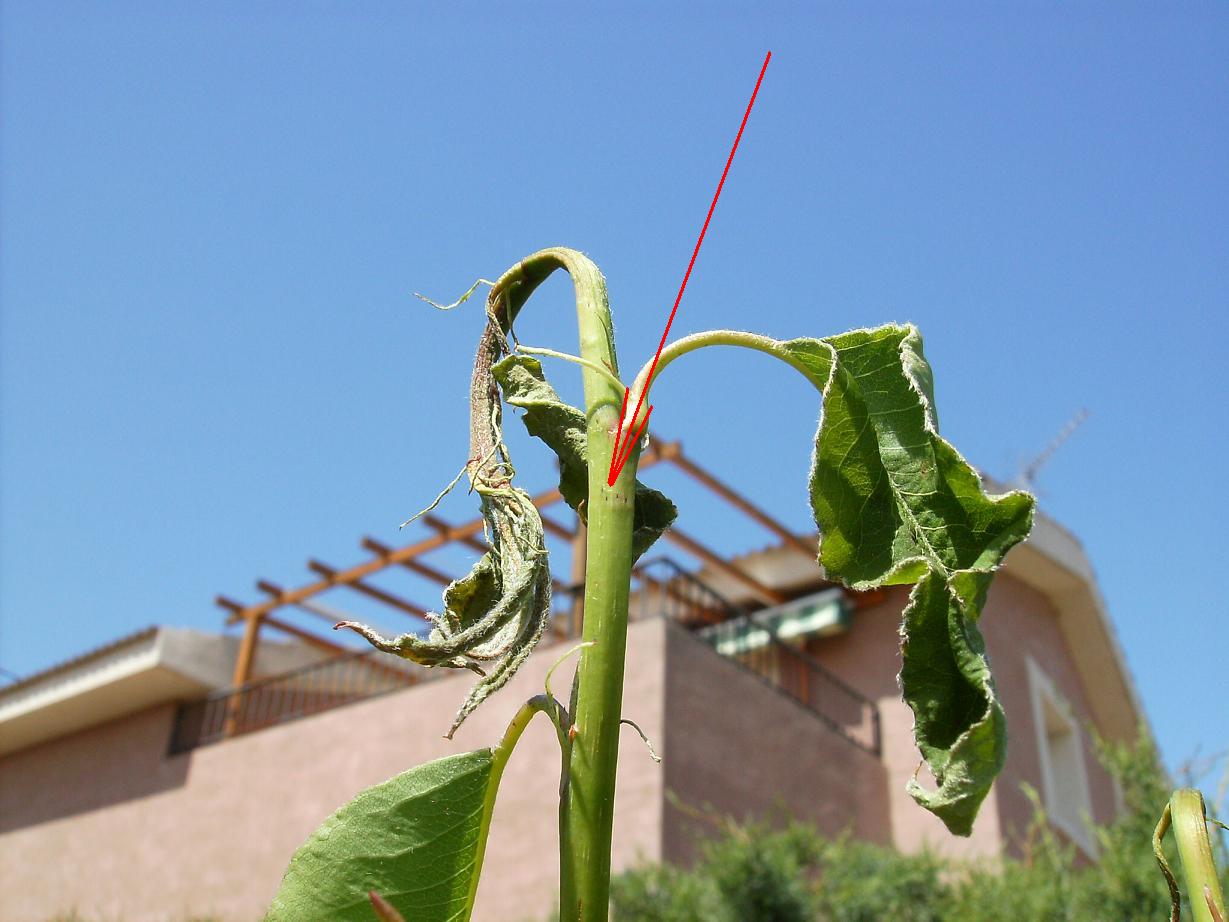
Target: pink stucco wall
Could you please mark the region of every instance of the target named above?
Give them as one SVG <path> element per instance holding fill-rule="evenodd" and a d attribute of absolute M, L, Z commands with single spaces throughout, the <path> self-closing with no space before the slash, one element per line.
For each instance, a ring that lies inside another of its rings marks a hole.
<path fill-rule="evenodd" d="M 1030 656 L 1043 666 L 1082 724 L 1093 725 L 1087 695 L 1059 629 L 1056 612 L 1042 594 L 1006 572 L 999 573 L 992 587 L 981 622 L 998 692 L 1007 716 L 1009 735 L 1006 766 L 981 809 L 969 839 L 952 838 L 940 822 L 915 804 L 904 788 L 922 761 L 912 740 L 913 714 L 901 700 L 897 679 L 900 669 L 898 628 L 908 592 L 904 587 L 891 590 L 880 603 L 858 610 L 848 633 L 821 641 L 812 648 L 813 655 L 854 688 L 876 701 L 880 708 L 892 841 L 902 850 L 930 849 L 959 859 L 1020 854 L 1022 834 L 1032 817 L 1032 807 L 1020 786 L 1025 782 L 1040 790 L 1041 774 L 1026 664 Z M 1084 733 L 1085 761 L 1096 820 L 1103 823 L 1114 816 L 1113 785 L 1090 747 L 1091 733 Z M 924 768 L 918 778 L 924 782 L 931 780 Z"/>
<path fill-rule="evenodd" d="M 163 706 L 0 759 L 0 920 L 40 922 L 75 907 L 88 919 L 165 922 L 210 915 L 226 922 L 253 922 L 261 917 L 291 853 L 324 818 L 358 791 L 422 761 L 496 742 L 517 703 L 540 691 L 542 676 L 561 648 L 539 650 L 508 687 L 473 715 L 452 744 L 439 737 L 470 681 L 458 675 L 175 757 L 165 756 L 174 709 Z M 861 837 L 911 850 L 926 846 L 954 856 L 991 856 L 1018 851 L 1018 837 L 1032 813 L 1019 784 L 1041 785 L 1025 658 L 1038 660 L 1081 720 L 1089 721 L 1088 697 L 1063 642 L 1054 611 L 1041 594 L 1004 572 L 994 585 L 982 623 L 1009 724 L 1008 762 L 968 840 L 954 839 L 904 792 L 920 760 L 911 737 L 912 714 L 898 698 L 898 626 L 906 591 L 893 590 L 856 613 L 850 630 L 811 647 L 824 665 L 880 706 L 883 752 L 879 760 L 858 749 L 793 702 L 664 620 L 648 620 L 631 626 L 624 713 L 639 723 L 663 752 L 664 766 L 650 762 L 638 737 L 629 729 L 621 741 L 614 866 L 693 855 L 697 826 L 667 802 L 667 790 L 683 805 L 747 817 L 785 813 L 812 821 L 829 834 L 849 829 Z M 511 922 L 543 918 L 555 903 L 558 753 L 549 725 L 538 720 L 526 733 L 503 778 L 475 919 Z M 1114 791 L 1090 752 L 1085 754 L 1096 819 L 1107 820 L 1114 810 Z M 564 667 L 555 688 L 566 689 L 569 677 Z"/>
<path fill-rule="evenodd" d="M 1040 666 L 1070 706 L 1078 722 L 1083 725 L 1084 761 L 1095 822 L 1106 823 L 1114 817 L 1116 799 L 1112 780 L 1098 760 L 1092 744 L 1092 719 L 1087 690 L 1077 673 L 1059 629 L 1055 611 L 1042 594 L 1022 582 L 1004 574 L 992 587 L 982 625 L 1009 727 L 1008 761 L 993 790 L 1008 854 L 1020 857 L 1024 835 L 1034 810 L 1022 787 L 1025 782 L 1041 792 L 1041 767 L 1026 664 L 1029 656 Z"/>
<path fill-rule="evenodd" d="M 166 759 L 172 708 L 155 709 L 0 760 L 0 869 L 0 918 L 8 922 L 42 922 L 74 907 L 89 919 L 122 919 L 126 922 L 174 922 L 194 916 L 214 916 L 226 922 L 254 922 L 263 916 L 291 853 L 324 818 L 361 789 L 423 761 L 497 742 L 516 704 L 540 691 L 543 675 L 560 650 L 553 647 L 537 652 L 508 687 L 475 713 L 451 743 L 440 738 L 470 679 L 459 675 Z M 559 749 L 547 722 L 538 719 L 526 732 L 503 777 L 474 919 L 504 922 L 541 918 L 552 908 L 557 884 L 556 834 Z M 619 866 L 659 856 L 663 772 L 646 756 L 640 739 L 628 732 L 621 744 L 614 861 Z M 661 738 L 664 663 L 663 622 L 635 624 L 630 631 L 625 709 L 655 738 Z M 561 669 L 557 687 L 566 689 L 570 677 Z"/>
<path fill-rule="evenodd" d="M 863 839 L 888 844 L 890 837 L 886 799 L 887 776 L 880 761 L 836 732 L 811 712 L 726 659 L 716 656 L 700 641 L 672 624 L 667 635 L 669 669 L 666 684 L 665 784 L 671 795 L 663 837 L 663 854 L 670 860 L 687 862 L 694 854 L 699 837 L 712 833 L 713 824 L 695 818 L 696 813 L 773 821 L 793 819 L 812 823 L 830 836 L 849 831 Z"/>

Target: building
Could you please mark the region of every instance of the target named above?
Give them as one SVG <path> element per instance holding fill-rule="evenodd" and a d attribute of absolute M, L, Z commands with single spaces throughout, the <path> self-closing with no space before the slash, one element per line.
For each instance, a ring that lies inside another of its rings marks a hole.
<path fill-rule="evenodd" d="M 540 692 L 544 674 L 577 634 L 574 578 L 557 577 L 557 614 L 547 640 L 509 685 L 473 715 L 450 743 L 441 736 L 472 677 L 463 671 L 425 670 L 367 650 L 347 649 L 316 629 L 339 615 L 324 598 L 364 601 L 392 618 L 419 617 L 425 609 L 385 587 L 394 568 L 441 585 L 452 579 L 429 554 L 459 543 L 483 551 L 481 521 L 455 526 L 427 516 L 431 536 L 399 549 L 365 538 L 363 562 L 343 570 L 312 560 L 315 581 L 291 590 L 262 581 L 263 601 L 249 605 L 218 598 L 241 637 L 153 626 L 0 690 L 0 919 L 39 922 L 76 909 L 86 919 L 165 922 L 207 917 L 236 922 L 261 918 L 292 852 L 325 817 L 360 790 L 421 762 L 496 742 L 518 702 Z M 1143 716 L 1084 552 L 1071 534 L 1041 515 L 1029 542 L 1012 551 L 992 590 L 982 624 L 1010 728 L 1008 762 L 967 840 L 953 838 L 904 792 L 920 761 L 911 736 L 912 716 L 897 692 L 898 630 L 905 588 L 854 594 L 826 582 L 814 558 L 815 536 L 796 536 L 687 458 L 677 444 L 663 444 L 648 453 L 641 465 L 672 464 L 776 536 L 772 547 L 727 560 L 676 528 L 665 537 L 694 564 L 687 569 L 653 548 L 635 576 L 623 712 L 643 728 L 665 760 L 659 766 L 631 730 L 621 743 L 614 854 L 616 868 L 642 861 L 686 860 L 706 825 L 696 816 L 706 810 L 745 817 L 787 812 L 833 834 L 846 830 L 869 841 L 980 859 L 1018 853 L 1032 810 L 1021 783 L 1037 788 L 1058 831 L 1095 858 L 1086 820 L 1108 821 L 1118 808 L 1115 788 L 1092 754 L 1092 731 L 1112 740 L 1133 739 Z M 555 844 L 558 756 L 548 723 L 538 720 L 518 745 L 501 785 L 475 917 L 484 920 L 541 919 L 552 909 L 557 876 Z M 544 513 L 551 539 L 583 549 L 576 528 Z M 560 499 L 553 489 L 534 499 L 544 510 Z M 584 573 L 578 553 L 570 573 Z"/>

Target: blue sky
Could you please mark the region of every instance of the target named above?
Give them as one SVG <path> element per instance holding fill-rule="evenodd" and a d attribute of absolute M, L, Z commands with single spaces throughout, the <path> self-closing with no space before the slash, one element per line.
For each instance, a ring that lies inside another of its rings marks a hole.
<path fill-rule="evenodd" d="M 1083 407 L 1090 417 L 1040 474 L 1042 507 L 1083 539 L 1169 764 L 1229 746 L 1226 603 L 1225 344 L 1229 323 L 1229 7 L 1222 5 L 878 5 L 693 5 L 667 13 L 650 4 L 620 4 L 617 13 L 541 2 L 510 13 L 479 4 L 181 4 L 4 2 L 0 262 L 0 666 L 24 675 L 152 622 L 217 628 L 216 591 L 254 600 L 253 579 L 303 582 L 307 557 L 352 563 L 363 533 L 396 543 L 398 523 L 432 497 L 465 460 L 466 382 L 480 310 L 438 314 L 410 297 L 414 290 L 449 299 L 537 248 L 560 243 L 586 250 L 607 273 L 625 369 L 651 357 L 765 51 L 775 54 L 673 331 L 730 327 L 796 337 L 909 319 L 925 333 L 944 432 L 975 465 L 1009 480 Z M 655 428 L 794 527 L 809 527 L 804 474 L 818 405 L 804 383 L 760 357 L 715 350 L 674 367 L 655 392 Z M 766 544 L 768 538 L 668 476 L 655 481 L 678 495 L 686 528 L 729 552 Z M 519 330 L 523 341 L 574 351 L 575 331 L 565 283 L 552 281 Z M 513 442 L 525 484 L 539 489 L 552 475 L 544 456 L 523 439 Z M 453 519 L 473 514 L 463 495 L 445 505 Z M 576 393 L 573 369 L 553 369 L 565 393 Z"/>

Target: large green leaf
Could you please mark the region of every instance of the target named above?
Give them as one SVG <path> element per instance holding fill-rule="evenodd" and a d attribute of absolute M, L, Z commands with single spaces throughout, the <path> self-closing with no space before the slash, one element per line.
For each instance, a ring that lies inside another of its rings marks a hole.
<path fill-rule="evenodd" d="M 1029 532 L 1033 505 L 1031 497 L 1019 492 L 991 498 L 983 491 L 979 476 L 937 432 L 931 372 L 922 354 L 921 337 L 913 327 L 890 326 L 829 338 L 838 358 L 824 396 L 823 418 L 811 480 L 812 500 L 824 531 L 820 554 L 827 570 L 855 587 L 917 581 L 927 564 L 948 572 L 960 569 L 993 570 L 1007 550 Z"/>
<path fill-rule="evenodd" d="M 583 519 L 585 501 L 588 495 L 587 431 L 585 415 L 577 408 L 563 402 L 545 378 L 540 361 L 524 355 L 510 355 L 492 367 L 492 372 L 509 404 L 524 409 L 524 422 L 529 433 L 546 443 L 559 458 L 560 489 L 564 499 Z M 632 542 L 634 558 L 642 555 L 676 519 L 677 510 L 673 503 L 661 493 L 637 481 L 636 485 Z"/>
<path fill-rule="evenodd" d="M 791 360 L 823 392 L 823 407 L 809 482 L 812 504 L 821 535 L 820 560 L 829 575 L 857 589 L 916 582 L 904 614 L 901 681 L 904 698 L 914 712 L 916 741 L 939 787 L 932 792 L 913 780 L 908 788 L 917 801 L 940 817 L 952 832 L 965 836 L 1005 757 L 1006 732 L 977 623 L 992 575 L 1009 549 L 1029 534 L 1034 500 L 1020 491 L 992 497 L 983 490 L 979 475 L 938 433 L 931 372 L 916 328 L 892 325 L 819 340 L 801 339 L 780 344 Z"/>
<path fill-rule="evenodd" d="M 486 830 L 485 803 L 492 780 L 493 750 L 482 749 L 423 764 L 366 790 L 327 819 L 294 855 L 264 922 L 372 922 L 376 917 L 367 894 L 375 890 L 410 922 L 463 922 L 470 917 Z"/>

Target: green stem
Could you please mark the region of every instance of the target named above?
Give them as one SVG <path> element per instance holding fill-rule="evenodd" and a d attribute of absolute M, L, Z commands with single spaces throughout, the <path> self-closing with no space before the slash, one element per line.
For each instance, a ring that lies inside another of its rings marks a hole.
<path fill-rule="evenodd" d="M 618 425 L 619 406 L 603 405 L 589 410 L 588 443 L 589 490 L 583 640 L 595 645 L 582 651 L 575 685 L 574 729 L 566 793 L 561 820 L 564 839 L 560 918 L 565 922 L 604 922 L 608 913 L 611 844 L 620 720 L 621 716 L 629 590 L 632 562 L 632 521 L 638 451 L 634 451 L 613 486 L 606 484 Z"/>
<path fill-rule="evenodd" d="M 1197 922 L 1214 922 L 1213 905 L 1221 917 L 1225 918 L 1225 903 L 1213 857 L 1202 795 L 1198 790 L 1187 788 L 1174 791 L 1169 805 L 1174 836 L 1177 843 L 1193 914 Z"/>
<path fill-rule="evenodd" d="M 589 483 L 587 506 L 588 539 L 585 584 L 583 640 L 591 645 L 582 650 L 574 684 L 574 728 L 560 809 L 560 922 L 604 922 L 608 915 L 611 842 L 632 558 L 632 517 L 638 452 L 634 450 L 613 487 L 606 484 L 625 391 L 618 384 L 618 367 L 604 279 L 590 259 L 573 250 L 554 248 L 529 256 L 497 281 L 488 302 L 497 318 L 507 326 L 536 287 L 557 269 L 565 269 L 573 278 L 577 307 L 587 423 Z"/>

